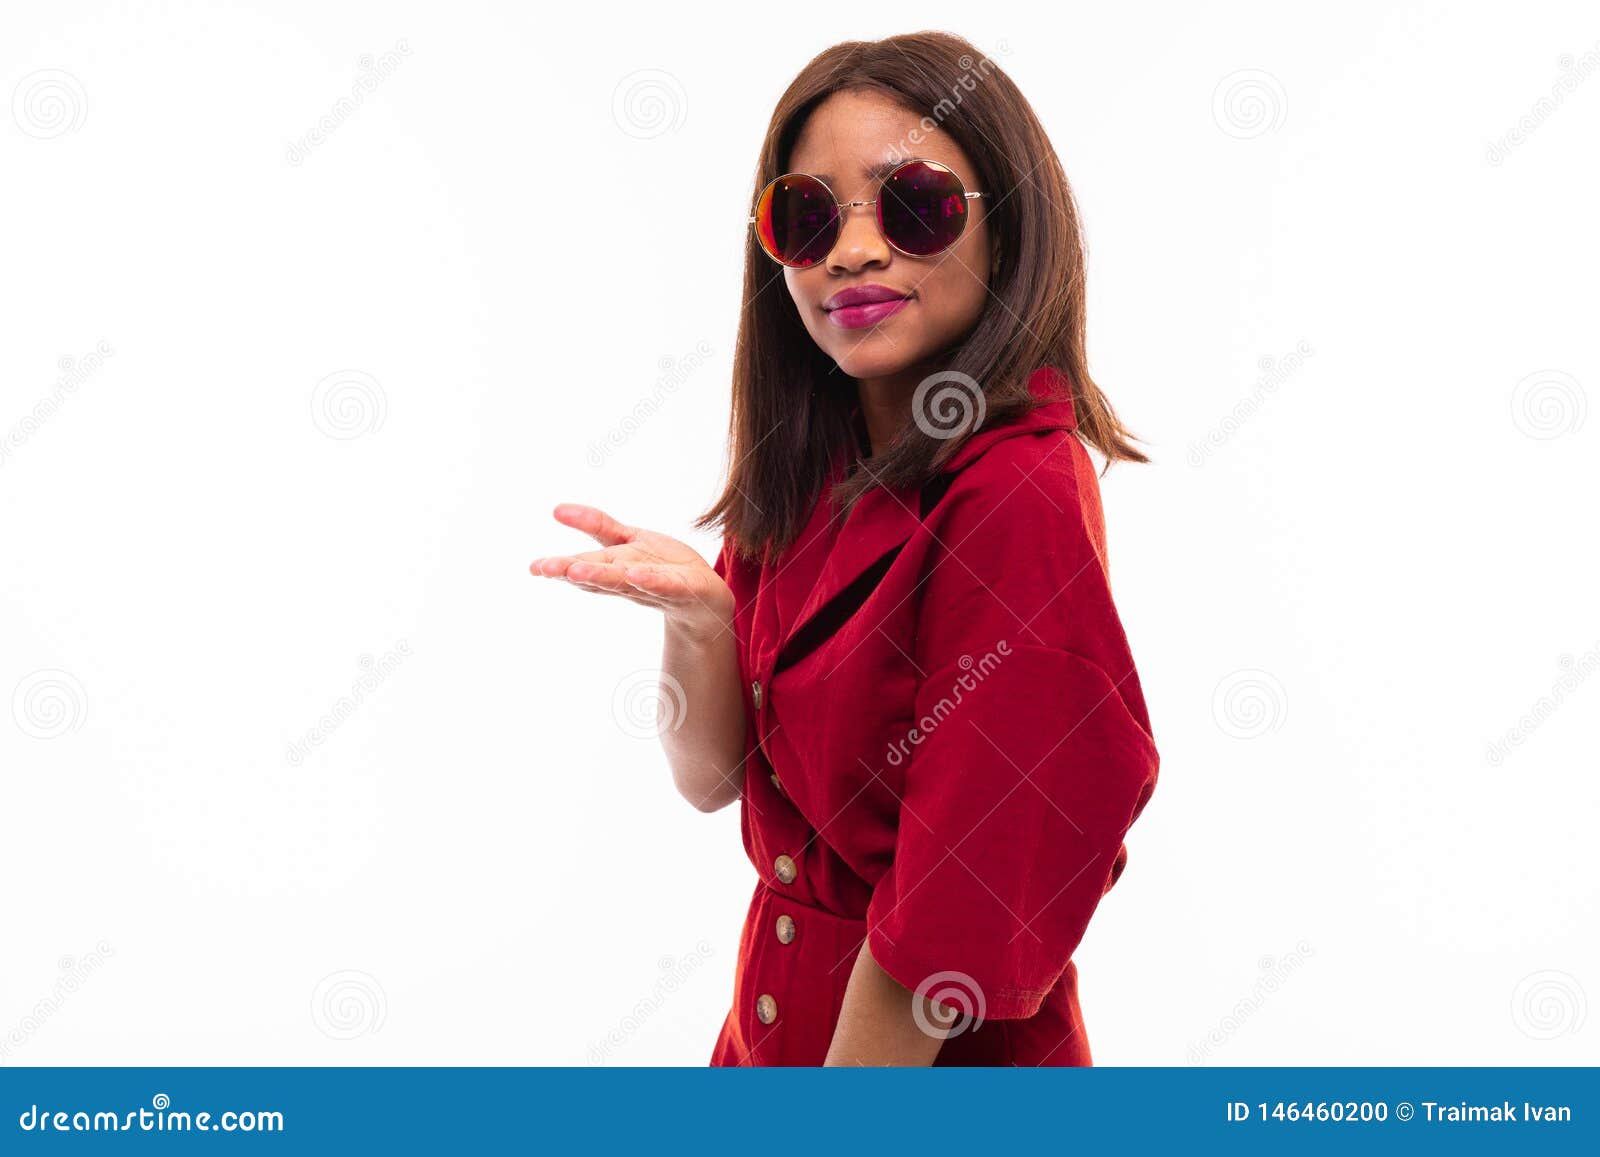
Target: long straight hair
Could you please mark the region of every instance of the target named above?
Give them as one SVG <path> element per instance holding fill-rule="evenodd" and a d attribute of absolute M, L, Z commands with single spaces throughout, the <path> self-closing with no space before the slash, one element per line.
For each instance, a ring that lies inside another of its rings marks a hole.
<path fill-rule="evenodd" d="M 968 334 L 942 354 L 943 381 L 974 383 L 983 397 L 933 395 L 991 426 L 1011 420 L 1038 404 L 1027 387 L 1033 371 L 1049 365 L 1064 373 L 1071 387 L 1079 435 L 1107 459 L 1147 462 L 1087 371 L 1084 243 L 1077 208 L 1065 172 L 1036 114 L 1012 80 L 965 39 L 939 31 L 833 45 L 810 61 L 785 91 L 771 116 L 749 199 L 786 170 L 791 150 L 810 112 L 835 91 L 866 89 L 882 93 L 953 137 L 973 163 L 998 261 L 981 314 Z M 694 526 L 721 529 L 741 557 L 755 559 L 788 546 L 802 530 L 839 454 L 861 449 L 851 419 L 857 385 L 814 343 L 783 285 L 781 269 L 763 253 L 752 229 L 747 231 L 743 296 L 733 367 L 728 479 L 720 496 Z M 929 480 L 977 424 L 934 429 L 920 415 L 880 455 L 858 456 L 858 468 L 836 483 L 828 498 L 846 511 L 871 487 L 914 488 Z"/>

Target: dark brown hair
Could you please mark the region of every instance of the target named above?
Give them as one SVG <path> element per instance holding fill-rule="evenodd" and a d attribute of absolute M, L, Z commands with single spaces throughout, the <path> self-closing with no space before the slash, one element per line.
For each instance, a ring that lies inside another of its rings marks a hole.
<path fill-rule="evenodd" d="M 882 93 L 948 133 L 972 160 L 999 261 L 983 311 L 972 330 L 944 355 L 944 370 L 966 375 L 983 390 L 984 426 L 1008 421 L 1038 404 L 1026 385 L 1033 371 L 1049 364 L 1071 381 L 1079 434 L 1107 458 L 1147 462 L 1087 371 L 1084 245 L 1076 205 L 1061 163 L 1034 111 L 1010 78 L 967 41 L 950 33 L 926 32 L 834 45 L 811 60 L 782 95 L 773 113 L 755 173 L 750 199 L 782 172 L 807 117 L 829 94 L 862 88 Z M 859 446 L 850 416 L 857 399 L 855 385 L 814 343 L 782 285 L 781 270 L 763 254 L 751 229 L 746 242 L 743 300 L 734 357 L 727 485 L 713 506 L 695 521 L 696 528 L 720 527 L 743 558 L 783 550 L 801 531 L 838 452 Z M 835 486 L 829 497 L 846 510 L 872 486 L 915 488 L 931 477 L 971 431 L 924 430 L 920 420 Z"/>

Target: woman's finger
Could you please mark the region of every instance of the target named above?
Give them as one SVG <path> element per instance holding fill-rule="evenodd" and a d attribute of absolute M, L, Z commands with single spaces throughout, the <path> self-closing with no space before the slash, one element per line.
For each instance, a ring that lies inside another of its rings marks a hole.
<path fill-rule="evenodd" d="M 564 577 L 570 566 L 575 564 L 588 565 L 602 565 L 606 564 L 619 565 L 615 559 L 610 556 L 609 548 L 607 551 L 589 552 L 577 555 L 551 556 L 535 559 L 530 565 L 530 572 L 550 577 Z"/>
<path fill-rule="evenodd" d="M 680 569 L 653 565 L 648 563 L 637 563 L 623 566 L 623 577 L 625 581 L 640 589 L 656 595 L 681 598 L 687 597 L 690 592 L 688 583 Z"/>
<path fill-rule="evenodd" d="M 640 605 L 663 611 L 674 609 L 670 603 L 647 595 L 642 591 L 625 589 L 615 589 L 586 582 L 580 582 L 569 578 L 564 580 L 570 585 L 586 591 L 621 598 Z"/>
<path fill-rule="evenodd" d="M 663 610 L 678 608 L 691 601 L 702 602 L 679 567 L 669 564 L 660 566 L 647 563 L 616 562 L 598 557 L 610 552 L 591 552 L 586 556 L 555 556 L 536 559 L 530 565 L 530 572 L 543 577 L 559 578 L 583 589 L 628 597 L 637 602 Z"/>
<path fill-rule="evenodd" d="M 557 521 L 588 534 L 605 546 L 616 546 L 630 541 L 635 533 L 635 529 L 619 522 L 603 511 L 591 506 L 572 503 L 557 504 L 552 513 Z"/>
<path fill-rule="evenodd" d="M 614 548 L 606 548 L 602 550 L 585 552 L 571 555 L 547 556 L 537 558 L 530 563 L 530 572 L 550 574 L 556 565 L 575 561 L 588 562 L 613 562 L 624 561 L 618 559 Z"/>
<path fill-rule="evenodd" d="M 567 566 L 574 560 L 568 556 L 555 556 L 536 559 L 530 564 L 530 573 L 547 577 L 564 577 Z"/>
<path fill-rule="evenodd" d="M 626 600 L 638 605 L 665 612 L 673 609 L 669 603 L 643 596 L 638 592 L 613 591 L 604 588 L 588 587 L 594 592 Z"/>
<path fill-rule="evenodd" d="M 568 565 L 566 571 L 567 576 L 576 581 L 596 584 L 615 590 L 627 590 L 632 589 L 624 577 L 626 567 L 622 564 L 574 559 Z"/>

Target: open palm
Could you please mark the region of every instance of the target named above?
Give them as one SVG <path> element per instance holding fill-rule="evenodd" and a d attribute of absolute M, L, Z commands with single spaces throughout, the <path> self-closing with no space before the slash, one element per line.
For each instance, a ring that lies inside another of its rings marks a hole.
<path fill-rule="evenodd" d="M 619 596 L 644 605 L 655 607 L 686 623 L 721 626 L 731 619 L 734 599 L 727 585 L 693 548 L 666 535 L 621 523 L 596 507 L 565 502 L 553 508 L 553 517 L 563 524 L 586 533 L 602 545 L 600 549 L 572 555 L 541 557 L 529 565 L 532 574 L 561 579 L 586 590 Z"/>

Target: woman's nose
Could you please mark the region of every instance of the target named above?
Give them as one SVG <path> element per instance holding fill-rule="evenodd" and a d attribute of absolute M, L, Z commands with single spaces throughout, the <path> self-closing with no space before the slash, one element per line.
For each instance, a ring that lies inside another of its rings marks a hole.
<path fill-rule="evenodd" d="M 837 272 L 853 272 L 863 268 L 886 265 L 891 258 L 891 252 L 877 225 L 875 204 L 858 204 L 839 209 L 841 215 L 839 236 L 827 259 L 828 267 Z"/>

